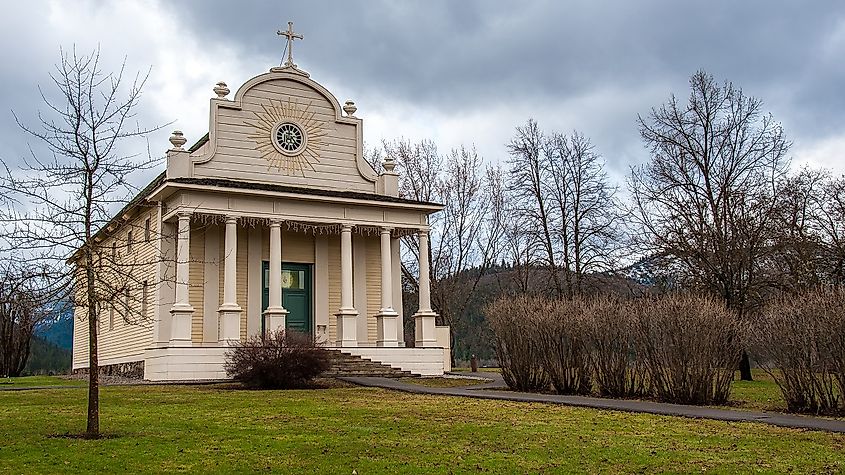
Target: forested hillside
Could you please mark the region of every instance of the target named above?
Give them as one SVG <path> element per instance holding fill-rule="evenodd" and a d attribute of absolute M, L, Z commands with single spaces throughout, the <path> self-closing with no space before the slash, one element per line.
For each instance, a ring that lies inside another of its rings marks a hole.
<path fill-rule="evenodd" d="M 69 373 L 71 366 L 71 350 L 59 346 L 40 337 L 37 336 L 32 339 L 30 356 L 25 367 L 24 374 L 50 374 Z"/>
<path fill-rule="evenodd" d="M 515 295 L 523 292 L 520 287 L 527 286 L 534 290 L 530 293 L 549 295 L 554 291 L 552 281 L 546 269 L 531 267 L 518 267 L 503 265 L 498 265 L 487 269 L 479 279 L 474 292 L 468 296 L 468 302 L 463 311 L 455 315 L 451 323 L 453 358 L 456 364 L 465 365 L 472 355 L 476 355 L 481 363 L 495 363 L 495 353 L 493 335 L 484 316 L 483 307 L 502 295 Z M 653 273 L 652 266 L 644 261 L 624 270 L 620 276 L 604 273 L 584 276 L 584 288 L 586 294 L 594 293 L 611 294 L 627 297 L 640 295 L 653 288 L 651 283 L 658 278 Z M 413 342 L 414 336 L 413 313 L 416 309 L 416 295 L 412 292 L 406 292 L 404 300 L 406 342 Z M 440 284 L 461 287 L 466 283 L 459 281 L 475 280 L 480 269 L 472 269 L 453 278 L 456 282 L 448 281 Z M 437 324 L 448 324 L 439 320 Z"/>

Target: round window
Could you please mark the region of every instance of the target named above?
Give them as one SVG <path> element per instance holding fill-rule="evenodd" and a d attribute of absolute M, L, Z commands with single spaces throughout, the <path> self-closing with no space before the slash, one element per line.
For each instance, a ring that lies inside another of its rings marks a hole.
<path fill-rule="evenodd" d="M 280 151 L 286 154 L 295 154 L 299 152 L 304 148 L 305 142 L 305 137 L 303 131 L 298 125 L 291 123 L 282 123 L 275 129 L 274 140 L 275 144 Z"/>

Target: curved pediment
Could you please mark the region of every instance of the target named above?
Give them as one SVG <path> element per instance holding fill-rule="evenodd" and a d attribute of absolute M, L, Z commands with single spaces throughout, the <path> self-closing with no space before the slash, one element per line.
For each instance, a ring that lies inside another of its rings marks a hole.
<path fill-rule="evenodd" d="M 236 92 L 234 100 L 212 99 L 208 145 L 191 155 L 192 177 L 226 179 L 328 189 L 375 193 L 377 177 L 371 166 L 363 159 L 362 142 L 362 121 L 356 117 L 344 114 L 339 102 L 331 93 L 295 67 L 273 69 L 248 81 Z"/>

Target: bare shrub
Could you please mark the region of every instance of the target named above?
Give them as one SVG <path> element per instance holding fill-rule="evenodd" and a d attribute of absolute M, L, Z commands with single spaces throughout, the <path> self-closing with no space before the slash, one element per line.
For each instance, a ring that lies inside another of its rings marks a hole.
<path fill-rule="evenodd" d="M 289 331 L 280 330 L 270 333 L 263 339 L 258 335 L 250 337 L 242 343 L 228 351 L 226 355 L 225 370 L 229 376 L 251 388 L 274 389 L 306 388 L 312 380 L 330 367 L 330 356 L 326 351 L 316 346 L 310 335 Z"/>
<path fill-rule="evenodd" d="M 646 394 L 646 371 L 637 348 L 637 315 L 632 304 L 609 297 L 596 297 L 584 308 L 584 336 L 591 354 L 590 360 L 596 389 L 601 396 L 618 398 L 641 397 Z"/>
<path fill-rule="evenodd" d="M 845 291 L 841 288 L 825 288 L 799 295 L 783 296 L 774 300 L 761 312 L 756 329 L 751 338 L 753 354 L 764 370 L 769 373 L 781 389 L 789 411 L 815 413 L 834 413 L 843 410 L 842 394 L 845 389 L 845 314 Z"/>
<path fill-rule="evenodd" d="M 485 307 L 485 314 L 495 336 L 495 346 L 504 381 L 512 389 L 519 391 L 535 391 L 548 389 L 549 378 L 541 363 L 543 358 L 538 339 L 539 328 L 536 323 L 538 315 L 542 315 L 549 310 L 547 300 L 538 297 L 519 296 L 498 299 Z"/>
<path fill-rule="evenodd" d="M 560 394 L 591 394 L 593 385 L 590 367 L 590 357 L 584 337 L 585 329 L 584 311 L 587 305 L 583 299 L 577 298 L 573 300 L 555 300 L 545 302 L 546 311 L 536 314 L 536 333 L 543 364 L 554 388 Z"/>
<path fill-rule="evenodd" d="M 728 401 L 734 372 L 738 366 L 743 342 L 743 327 L 734 313 L 728 310 L 723 303 L 710 298 L 687 295 L 673 295 L 654 299 L 647 299 L 632 302 L 637 312 L 637 346 L 648 373 L 650 387 L 657 400 L 685 404 L 718 404 Z"/>
<path fill-rule="evenodd" d="M 572 300 L 561 300 L 538 302 L 538 307 L 542 306 L 543 310 L 537 313 L 535 318 L 536 326 L 535 330 L 544 367 L 556 392 L 563 394 L 590 394 L 592 390 L 592 381 L 590 365 L 590 357 L 585 340 L 586 322 L 584 316 L 587 304 L 583 299 L 577 298 Z"/>

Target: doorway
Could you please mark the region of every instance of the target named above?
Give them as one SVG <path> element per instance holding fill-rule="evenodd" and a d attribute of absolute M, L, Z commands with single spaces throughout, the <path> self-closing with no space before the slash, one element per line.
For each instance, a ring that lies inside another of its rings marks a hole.
<path fill-rule="evenodd" d="M 283 262 L 281 279 L 282 295 L 282 305 L 288 312 L 286 319 L 286 330 L 291 330 L 313 335 L 313 323 L 312 296 L 313 292 L 312 265 L 308 264 L 288 263 Z M 262 315 L 269 305 L 269 261 L 262 261 Z M 264 319 L 262 316 L 262 333 L 266 332 Z"/>

